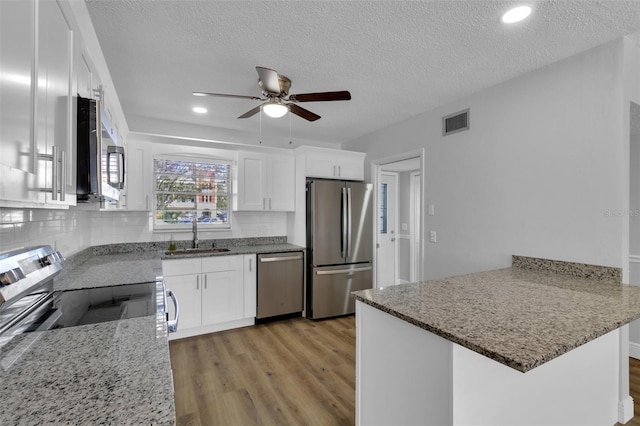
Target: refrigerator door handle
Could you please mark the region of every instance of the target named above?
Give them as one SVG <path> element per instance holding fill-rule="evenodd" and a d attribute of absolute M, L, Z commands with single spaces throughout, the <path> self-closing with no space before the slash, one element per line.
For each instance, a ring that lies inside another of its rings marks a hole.
<path fill-rule="evenodd" d="M 347 217 L 348 213 L 347 206 L 348 201 L 347 196 L 347 191 L 344 186 L 341 190 L 342 194 L 341 219 L 341 254 L 342 258 L 346 258 L 348 249 L 348 221 Z"/>
<path fill-rule="evenodd" d="M 347 258 L 351 258 L 352 235 L 352 199 L 351 188 L 347 186 L 347 245 Z"/>
<path fill-rule="evenodd" d="M 368 267 L 352 268 L 345 269 L 331 270 L 326 270 L 316 271 L 316 275 L 327 275 L 344 274 L 358 272 L 362 272 L 372 270 L 372 266 L 366 266 Z"/>

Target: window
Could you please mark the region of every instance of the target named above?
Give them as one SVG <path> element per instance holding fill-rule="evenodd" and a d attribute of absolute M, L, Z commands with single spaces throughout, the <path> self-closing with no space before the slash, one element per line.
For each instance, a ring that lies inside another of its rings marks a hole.
<path fill-rule="evenodd" d="M 155 199 L 154 222 L 154 229 L 190 227 L 196 217 L 198 223 L 210 228 L 230 228 L 230 208 L 229 199 L 231 190 L 230 183 L 231 162 L 223 160 L 212 160 L 172 158 L 165 158 L 155 157 L 154 162 L 154 195 Z"/>
<path fill-rule="evenodd" d="M 380 214 L 380 221 L 379 230 L 380 234 L 387 234 L 387 221 L 388 223 L 387 208 L 388 204 L 387 197 L 387 184 L 383 182 L 380 186 L 380 210 L 379 208 Z"/>

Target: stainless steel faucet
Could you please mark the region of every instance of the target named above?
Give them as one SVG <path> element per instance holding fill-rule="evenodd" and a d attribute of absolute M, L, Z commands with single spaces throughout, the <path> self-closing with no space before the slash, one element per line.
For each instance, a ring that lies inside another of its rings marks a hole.
<path fill-rule="evenodd" d="M 193 248 L 198 248 L 199 244 L 198 234 L 197 215 L 197 214 L 194 216 L 192 229 L 193 231 Z"/>

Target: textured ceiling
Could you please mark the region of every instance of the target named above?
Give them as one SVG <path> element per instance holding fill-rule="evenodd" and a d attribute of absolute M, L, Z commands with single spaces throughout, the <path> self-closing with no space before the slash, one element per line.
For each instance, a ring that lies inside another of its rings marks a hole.
<path fill-rule="evenodd" d="M 339 143 L 348 141 L 613 39 L 640 31 L 640 1 L 438 1 L 123 1 L 87 0 L 86 3 L 131 131 L 228 140 L 258 137 L 261 124 L 264 137 L 289 141 L 289 122 L 295 145 L 311 140 Z M 298 117 L 260 120 L 260 115 L 239 121 L 236 117 L 259 104 L 255 100 L 193 97 L 192 90 L 260 96 L 255 65 L 272 68 L 292 79 L 291 93 L 349 90 L 353 100 L 346 102 L 305 103 L 301 105 L 323 117 L 312 124 Z M 500 14 L 514 4 L 530 3 L 535 10 L 529 20 L 507 27 L 499 22 Z M 208 115 L 195 115 L 190 109 L 197 105 L 208 108 Z"/>

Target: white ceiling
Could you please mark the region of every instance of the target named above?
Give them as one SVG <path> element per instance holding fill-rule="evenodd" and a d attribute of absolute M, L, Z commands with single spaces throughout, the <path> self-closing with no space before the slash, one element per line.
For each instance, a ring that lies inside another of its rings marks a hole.
<path fill-rule="evenodd" d="M 129 1 L 85 0 L 131 131 L 226 140 L 259 137 L 261 124 L 263 135 L 289 141 L 289 122 L 295 146 L 305 140 L 343 143 L 605 42 L 640 31 L 640 0 L 588 1 L 380 1 Z M 350 90 L 352 101 L 300 104 L 323 117 L 311 123 L 298 117 L 260 120 L 260 114 L 242 120 L 235 118 L 259 104 L 256 100 L 221 98 L 199 98 L 191 95 L 192 90 L 260 96 L 255 65 L 272 68 L 292 79 L 291 93 Z M 514 4 L 531 4 L 535 10 L 529 20 L 507 27 L 499 22 L 500 14 Z M 197 115 L 190 110 L 196 105 L 208 108 L 208 115 Z"/>

